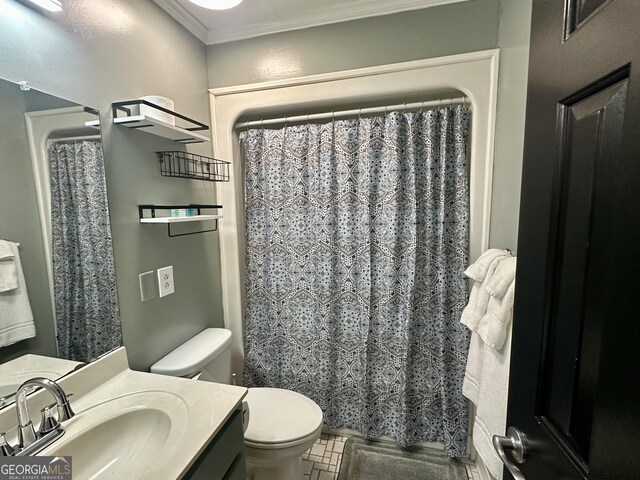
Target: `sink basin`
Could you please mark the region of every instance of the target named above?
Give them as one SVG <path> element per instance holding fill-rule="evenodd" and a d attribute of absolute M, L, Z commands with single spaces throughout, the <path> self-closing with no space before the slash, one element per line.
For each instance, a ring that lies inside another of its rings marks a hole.
<path fill-rule="evenodd" d="M 72 456 L 73 480 L 120 478 L 159 478 L 165 478 L 165 472 L 159 459 L 169 458 L 185 436 L 188 422 L 188 408 L 182 398 L 169 392 L 155 391 L 135 393 L 116 398 L 76 413 L 75 417 L 65 423 L 66 434 L 51 446 L 41 452 L 39 455 Z"/>

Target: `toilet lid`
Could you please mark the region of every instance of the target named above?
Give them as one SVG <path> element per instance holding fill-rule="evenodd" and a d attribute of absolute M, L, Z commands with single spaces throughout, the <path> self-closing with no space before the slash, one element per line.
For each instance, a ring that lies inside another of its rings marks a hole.
<path fill-rule="evenodd" d="M 305 396 L 289 390 L 270 388 L 249 388 L 245 399 L 249 407 L 249 424 L 245 434 L 245 439 L 250 442 L 271 444 L 291 442 L 312 435 L 322 425 L 323 413 L 317 404 Z"/>

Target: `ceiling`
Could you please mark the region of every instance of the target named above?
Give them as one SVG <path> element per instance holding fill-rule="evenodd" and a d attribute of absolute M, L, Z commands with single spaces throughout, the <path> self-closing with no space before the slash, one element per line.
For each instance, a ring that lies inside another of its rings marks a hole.
<path fill-rule="evenodd" d="M 316 26 L 368 17 L 376 16 L 458 2 L 466 0 L 245 0 L 238 6 L 229 10 L 218 11 L 205 9 L 185 0 L 153 0 L 162 8 L 206 44 L 214 44 L 254 37 L 267 34 Z"/>

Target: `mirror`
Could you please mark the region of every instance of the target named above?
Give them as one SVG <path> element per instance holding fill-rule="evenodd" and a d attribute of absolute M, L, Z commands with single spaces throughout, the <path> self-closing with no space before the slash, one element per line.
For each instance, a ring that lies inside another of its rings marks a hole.
<path fill-rule="evenodd" d="M 0 79 L 0 398 L 9 399 L 21 382 L 36 375 L 55 379 L 82 364 L 122 344 L 118 307 L 99 115 L 96 110 L 34 90 L 24 90 L 17 84 Z"/>

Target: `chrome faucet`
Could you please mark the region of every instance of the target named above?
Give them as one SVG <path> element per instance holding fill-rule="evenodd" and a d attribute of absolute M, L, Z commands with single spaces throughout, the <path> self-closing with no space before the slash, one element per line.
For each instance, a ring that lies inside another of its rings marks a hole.
<path fill-rule="evenodd" d="M 64 431 L 59 424 L 71 418 L 75 415 L 69 403 L 68 396 L 56 382 L 42 377 L 37 377 L 25 381 L 19 388 L 15 396 L 18 422 L 17 432 L 19 437 L 15 455 L 28 455 L 36 453 L 50 444 L 62 435 Z M 31 392 L 34 387 L 40 387 L 50 392 L 55 399 L 58 413 L 57 421 L 52 417 L 51 407 L 45 407 L 42 412 L 43 416 L 39 432 L 36 433 L 27 408 L 27 394 Z"/>

